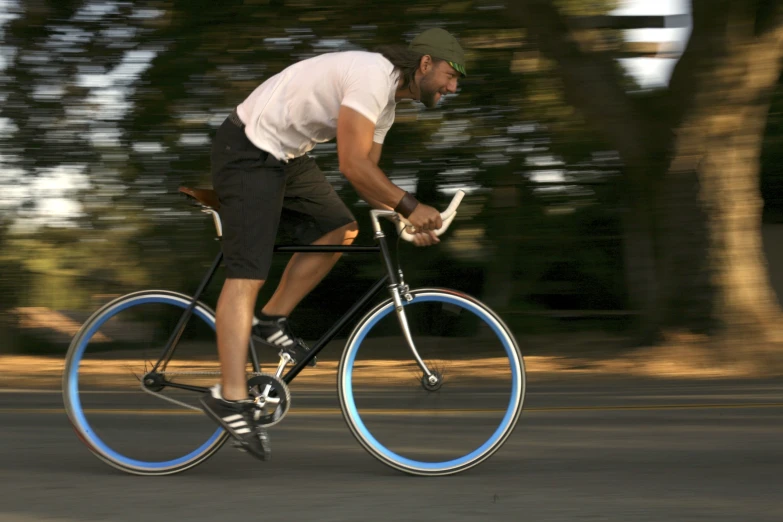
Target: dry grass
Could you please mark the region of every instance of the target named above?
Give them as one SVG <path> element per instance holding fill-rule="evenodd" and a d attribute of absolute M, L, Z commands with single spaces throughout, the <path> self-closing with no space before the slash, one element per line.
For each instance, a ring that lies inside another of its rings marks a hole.
<path fill-rule="evenodd" d="M 567 378 L 593 376 L 697 379 L 716 378 L 749 378 L 768 377 L 775 374 L 768 366 L 751 357 L 744 361 L 717 357 L 705 346 L 678 344 L 640 349 L 612 357 L 538 356 L 525 356 L 526 370 L 530 379 Z M 0 356 L 0 386 L 14 388 L 59 388 L 64 364 L 63 358 L 14 355 Z M 82 378 L 97 385 L 110 383 L 119 379 L 127 381 L 131 361 L 124 358 L 85 362 L 82 369 Z M 384 384 L 411 378 L 415 363 L 380 359 L 361 363 L 362 368 L 357 368 L 355 375 L 371 375 L 374 380 L 383 375 Z M 296 379 L 297 385 L 333 386 L 336 382 L 337 362 L 333 360 L 320 361 L 316 368 L 306 368 Z M 449 363 L 450 376 L 470 377 L 478 375 L 487 376 L 497 368 L 497 361 L 468 359 Z M 207 365 L 202 361 L 181 361 L 170 370 L 206 371 L 215 370 L 214 364 Z M 379 366 L 382 370 L 363 374 L 361 370 Z M 214 382 L 216 376 L 206 376 L 200 379 L 205 383 Z"/>
<path fill-rule="evenodd" d="M 685 335 L 671 335 L 663 345 L 630 350 L 627 338 L 594 332 L 583 332 L 574 334 L 519 336 L 518 342 L 525 356 L 526 369 L 530 379 L 590 377 L 594 376 L 697 379 L 714 378 L 755 378 L 783 375 L 783 347 L 775 345 L 751 348 L 744 340 L 720 341 Z M 59 388 L 64 364 L 63 356 L 0 355 L 0 388 Z M 76 332 L 82 318 L 73 318 L 41 308 L 19 309 L 19 317 L 24 328 L 45 330 L 57 335 L 64 352 L 70 339 Z M 367 372 L 375 378 L 381 374 L 385 382 L 410 378 L 414 370 L 412 361 L 391 360 L 390 353 L 399 353 L 393 343 L 383 338 L 364 341 L 374 344 L 367 349 L 379 359 L 363 364 L 382 367 L 382 371 Z M 338 359 L 345 340 L 334 340 L 320 354 L 317 368 L 306 368 L 296 379 L 296 385 L 335 386 Z M 84 363 L 81 379 L 99 385 L 130 377 L 128 353 L 114 352 L 108 358 Z M 188 348 L 192 360 L 178 362 L 189 371 L 216 370 L 213 343 L 204 343 Z M 480 362 L 474 358 L 467 358 L 448 365 L 452 376 L 476 377 L 489 374 L 494 365 L 491 361 Z M 277 361 L 262 360 L 262 367 L 268 372 Z M 483 349 L 479 339 L 470 345 L 475 354 Z M 438 343 L 438 339 L 418 338 L 417 343 Z M 212 367 L 196 359 L 198 354 L 211 360 Z M 214 383 L 215 376 L 207 376 L 200 380 Z"/>

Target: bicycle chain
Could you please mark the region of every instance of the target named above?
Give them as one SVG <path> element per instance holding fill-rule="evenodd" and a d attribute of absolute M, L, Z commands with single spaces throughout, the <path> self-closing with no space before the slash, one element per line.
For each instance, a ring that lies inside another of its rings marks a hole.
<path fill-rule="evenodd" d="M 187 404 L 183 402 L 150 390 L 145 387 L 143 381 L 141 384 L 141 389 L 145 392 L 153 396 L 170 402 L 192 410 L 201 412 L 202 411 L 199 407 Z M 220 375 L 222 372 L 214 371 L 207 371 L 203 372 L 160 372 L 161 375 Z M 262 374 L 262 372 L 251 372 L 251 375 L 258 376 Z"/>

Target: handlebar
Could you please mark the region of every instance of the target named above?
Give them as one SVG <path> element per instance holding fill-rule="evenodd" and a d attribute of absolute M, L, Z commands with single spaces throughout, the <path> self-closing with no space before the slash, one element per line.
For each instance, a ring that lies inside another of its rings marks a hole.
<path fill-rule="evenodd" d="M 414 235 L 405 230 L 411 223 L 394 211 L 378 210 L 371 210 L 371 215 L 373 224 L 374 232 L 378 233 L 381 231 L 378 217 L 383 216 L 391 217 L 395 221 L 398 232 L 401 238 L 407 241 L 413 241 Z M 443 234 L 448 228 L 456 215 L 456 211 L 465 195 L 464 190 L 458 190 L 447 208 L 441 213 L 442 223 L 441 228 L 433 231 L 437 237 Z"/>

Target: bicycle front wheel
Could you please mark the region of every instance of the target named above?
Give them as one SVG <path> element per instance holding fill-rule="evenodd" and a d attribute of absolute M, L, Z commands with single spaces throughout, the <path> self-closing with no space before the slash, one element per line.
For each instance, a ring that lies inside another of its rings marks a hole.
<path fill-rule="evenodd" d="M 214 311 L 198 302 L 178 336 L 174 357 L 155 372 L 149 373 L 158 361 L 191 300 L 190 296 L 163 290 L 148 290 L 122 296 L 105 305 L 91 316 L 73 338 L 66 357 L 62 386 L 66 413 L 79 437 L 93 454 L 115 468 L 137 475 L 163 475 L 181 472 L 206 460 L 222 446 L 229 435 L 198 409 L 198 399 L 204 389 L 220 379 L 220 367 L 216 350 Z M 180 387 L 167 386 L 168 381 L 178 383 Z"/>
<path fill-rule="evenodd" d="M 484 304 L 472 297 L 448 289 L 419 289 L 411 292 L 412 302 L 402 301 L 415 349 L 427 367 L 437 378 L 437 385 L 430 382 L 419 367 L 402 332 L 393 301 L 384 301 L 362 318 L 350 336 L 340 362 L 338 373 L 338 391 L 344 418 L 354 436 L 369 453 L 388 466 L 409 474 L 428 476 L 448 475 L 464 471 L 486 460 L 506 442 L 517 424 L 523 407 L 526 384 L 524 361 L 514 337 L 502 320 Z"/>

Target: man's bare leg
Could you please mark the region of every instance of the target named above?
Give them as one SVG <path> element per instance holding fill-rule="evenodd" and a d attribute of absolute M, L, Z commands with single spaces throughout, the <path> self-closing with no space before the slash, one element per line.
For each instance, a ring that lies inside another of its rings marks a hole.
<path fill-rule="evenodd" d="M 267 316 L 283 316 L 288 317 L 292 311 L 298 304 L 325 276 L 333 267 L 342 253 L 300 253 L 294 254 L 287 265 L 277 289 L 262 311 Z M 350 245 L 358 234 L 358 226 L 355 221 L 324 235 L 312 244 L 316 245 Z"/>
<path fill-rule="evenodd" d="M 216 315 L 216 322 L 217 342 L 222 374 L 222 395 L 225 400 L 239 400 L 248 398 L 248 392 L 246 380 L 246 367 L 250 334 L 256 301 L 259 290 L 264 284 L 264 280 L 236 279 L 226 279 L 217 304 Z"/>

